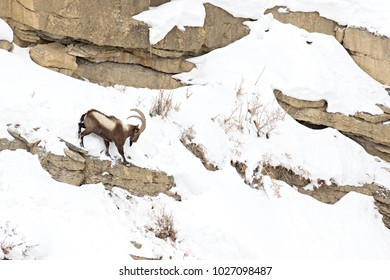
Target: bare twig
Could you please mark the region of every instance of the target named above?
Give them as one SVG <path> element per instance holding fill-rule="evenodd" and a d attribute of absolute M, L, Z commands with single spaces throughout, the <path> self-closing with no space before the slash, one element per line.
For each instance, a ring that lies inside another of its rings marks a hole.
<path fill-rule="evenodd" d="M 155 98 L 151 108 L 150 109 L 149 113 L 151 117 L 153 117 L 157 115 L 162 116 L 160 117 L 165 118 L 168 116 L 169 112 L 173 110 L 177 111 L 181 108 L 179 103 L 174 104 L 172 94 L 172 92 L 168 93 L 170 94 L 165 94 L 165 90 L 160 90 L 159 95 Z"/>

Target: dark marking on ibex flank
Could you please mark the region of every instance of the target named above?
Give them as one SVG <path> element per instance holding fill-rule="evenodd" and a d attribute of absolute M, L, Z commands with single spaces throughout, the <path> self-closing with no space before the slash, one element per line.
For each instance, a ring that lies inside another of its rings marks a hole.
<path fill-rule="evenodd" d="M 84 137 L 92 133 L 93 133 L 103 138 L 106 148 L 106 155 L 110 157 L 109 150 L 109 143 L 114 142 L 118 151 L 122 157 L 124 162 L 128 163 L 124 155 L 124 145 L 127 138 L 130 138 L 130 146 L 138 140 L 141 133 L 145 130 L 146 124 L 146 120 L 144 115 L 139 109 L 130 109 L 140 115 L 129 116 L 128 118 L 138 118 L 141 122 L 141 126 L 122 123 L 122 121 L 114 116 L 108 116 L 98 110 L 92 109 L 81 116 L 80 121 L 78 124 L 78 135 L 80 139 L 80 145 L 84 148 Z M 81 131 L 83 127 L 85 129 Z"/>

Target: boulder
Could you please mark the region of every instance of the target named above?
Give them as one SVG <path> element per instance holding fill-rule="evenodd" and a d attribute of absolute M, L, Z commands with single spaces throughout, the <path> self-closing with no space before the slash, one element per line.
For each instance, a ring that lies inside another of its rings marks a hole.
<path fill-rule="evenodd" d="M 24 149 L 31 153 L 38 155 L 42 168 L 48 172 L 55 180 L 77 186 L 84 184 L 95 183 L 103 183 L 108 190 L 114 187 L 119 187 L 126 190 L 135 195 L 140 196 L 156 196 L 161 193 L 163 193 L 180 201 L 180 196 L 170 191 L 171 188 L 175 186 L 174 178 L 163 172 L 139 167 L 134 165 L 129 166 L 106 160 L 102 160 L 65 148 L 64 155 L 59 155 L 47 152 L 42 148 L 35 145 L 41 141 L 29 142 L 29 137 L 18 132 L 12 133 L 14 140 L 9 140 L 4 138 L 0 138 L 0 151 L 5 150 L 9 150 Z"/>
<path fill-rule="evenodd" d="M 0 40 L 0 49 L 5 49 L 3 50 L 10 51 L 12 48 L 12 43 L 9 42 L 5 40 Z"/>
<path fill-rule="evenodd" d="M 71 77 L 77 68 L 76 57 L 68 54 L 67 51 L 67 47 L 60 43 L 56 42 L 54 43 L 44 44 L 40 44 L 35 46 L 30 49 L 30 56 L 33 61 L 42 66 L 52 69 Z"/>

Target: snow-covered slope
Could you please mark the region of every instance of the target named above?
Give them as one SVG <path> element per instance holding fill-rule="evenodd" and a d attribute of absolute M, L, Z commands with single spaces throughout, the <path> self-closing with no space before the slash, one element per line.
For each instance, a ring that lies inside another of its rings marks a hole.
<path fill-rule="evenodd" d="M 390 37 L 390 6 L 387 0 L 371 0 L 369 1 L 361 0 L 268 0 L 171 0 L 170 2 L 141 13 L 133 18 L 146 22 L 151 26 L 150 40 L 153 45 L 162 39 L 175 26 L 182 30 L 187 26 L 203 26 L 205 14 L 203 3 L 210 3 L 224 9 L 236 17 L 240 17 L 254 19 L 259 19 L 267 9 L 277 6 L 284 6 L 292 11 L 317 12 L 322 16 L 333 20 L 337 22 L 341 25 L 359 27 L 364 28 L 374 33 Z"/>
<path fill-rule="evenodd" d="M 193 85 L 172 91 L 172 97 L 179 110 L 172 110 L 166 119 L 147 116 L 147 127 L 139 141 L 126 151 L 135 165 L 162 170 L 175 177 L 177 191 L 184 201 L 177 202 L 164 195 L 154 198 L 128 198 L 126 191 L 114 189 L 110 197 L 101 184 L 76 187 L 56 182 L 40 168 L 38 158 L 23 151 L 0 151 L 0 225 L 10 221 L 25 238 L 26 244 L 31 246 L 29 258 L 47 259 L 106 258 L 128 259 L 130 254 L 178 259 L 247 259 L 268 258 L 291 259 L 390 259 L 390 232 L 383 224 L 371 198 L 351 192 L 334 205 L 327 205 L 299 193 L 292 187 L 264 176 L 261 190 L 250 188 L 231 165 L 231 161 L 245 162 L 249 170 L 253 170 L 264 161 L 300 171 L 306 177 L 357 186 L 373 182 L 387 186 L 390 182 L 389 164 L 366 153 L 362 147 L 333 129 L 313 130 L 302 126 L 285 114 L 275 122 L 273 128 L 267 127 L 258 134 L 247 112 L 248 108 L 259 108 L 259 122 L 280 109 L 271 90 L 278 88 L 290 95 L 308 99 L 327 99 L 330 110 L 351 114 L 357 111 L 379 113 L 376 103 L 390 104 L 390 99 L 383 87 L 359 69 L 334 39 L 325 35 L 311 34 L 292 26 L 281 24 L 267 15 L 249 24 L 251 34 L 228 46 L 192 60 L 198 65 L 194 70 L 176 77 Z M 137 107 L 147 114 L 159 92 L 154 90 L 130 88 L 107 88 L 74 79 L 37 66 L 28 57 L 27 50 L 15 47 L 12 53 L 0 51 L 0 137 L 12 139 L 7 130 L 8 124 L 19 124 L 29 137 L 42 139 L 41 146 L 54 153 L 62 154 L 64 146 L 58 137 L 77 143 L 77 124 L 81 115 L 92 107 L 125 120 L 130 108 Z M 152 226 L 162 209 L 173 216 L 177 233 L 176 246 L 157 238 L 145 228 Z M 183 134 L 192 130 L 193 142 L 205 146 L 206 158 L 220 170 L 212 172 L 205 169 L 199 160 L 179 141 Z M 107 159 L 101 151 L 104 144 L 97 136 L 85 138 L 85 145 L 92 155 Z M 214 1 L 223 3 L 239 13 L 236 1 Z M 110 153 L 118 158 L 117 150 L 112 144 Z M 142 249 L 136 249 L 130 241 L 141 243 Z M 251 6 L 263 1 L 248 1 Z M 20 257 L 23 247 L 14 255 Z M 314 42 L 310 45 L 305 43 L 308 38 Z M 180 17 L 182 26 L 188 24 Z"/>

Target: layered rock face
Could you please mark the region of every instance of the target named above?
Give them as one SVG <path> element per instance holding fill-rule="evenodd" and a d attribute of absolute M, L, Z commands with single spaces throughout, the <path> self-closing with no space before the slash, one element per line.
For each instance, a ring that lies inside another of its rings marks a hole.
<path fill-rule="evenodd" d="M 327 104 L 325 100 L 311 101 L 302 100 L 287 96 L 278 90 L 274 90 L 275 96 L 282 108 L 298 121 L 310 126 L 318 126 L 333 127 L 354 140 L 364 147 L 368 153 L 372 154 L 390 162 L 390 126 L 384 123 L 390 121 L 390 108 L 379 105 L 383 109 L 384 113 L 380 115 L 373 115 L 366 113 L 360 112 L 352 116 L 347 116 L 340 113 L 330 113 L 326 111 Z"/>
<path fill-rule="evenodd" d="M 10 51 L 12 48 L 12 43 L 5 40 L 0 40 L 0 49 L 5 49 L 3 50 Z"/>
<path fill-rule="evenodd" d="M 351 138 L 364 147 L 367 152 L 390 162 L 390 126 L 385 123 L 390 121 L 390 109 L 379 104 L 384 113 L 380 115 L 372 115 L 360 112 L 352 116 L 347 116 L 340 113 L 330 113 L 326 111 L 327 103 L 325 100 L 312 101 L 302 100 L 287 96 L 278 90 L 274 90 L 275 96 L 282 108 L 298 121 L 310 127 L 332 127 Z M 322 202 L 333 204 L 349 192 L 353 191 L 372 196 L 380 212 L 383 216 L 383 222 L 390 229 L 390 193 L 387 186 L 381 186 L 374 184 L 367 184 L 363 186 L 347 186 L 327 185 L 323 182 L 318 182 L 318 186 L 314 191 L 310 190 L 305 190 L 305 186 L 310 183 L 310 181 L 281 166 L 276 167 L 272 166 L 264 166 L 265 173 L 275 179 L 282 180 L 297 187 L 300 192 L 311 196 Z"/>
<path fill-rule="evenodd" d="M 329 204 L 333 204 L 340 200 L 343 196 L 352 191 L 373 197 L 375 201 L 375 205 L 378 207 L 378 211 L 383 215 L 382 220 L 385 226 L 390 229 L 390 191 L 386 188 L 373 183 L 360 186 L 342 185 L 344 186 L 337 185 L 333 183 L 329 185 L 322 180 L 318 179 L 314 184 L 317 186 L 310 190 L 305 188 L 308 184 L 313 183 L 308 178 L 305 178 L 282 166 L 262 165 L 262 174 L 267 175 L 274 179 L 283 181 L 292 186 L 295 186 L 300 193 L 312 196 L 314 198 L 322 202 Z"/>
<path fill-rule="evenodd" d="M 205 4 L 206 16 L 204 27 L 186 27 L 184 32 L 174 27 L 164 39 L 154 45 L 149 44 L 149 26 L 131 17 L 152 7 L 170 2 L 166 0 L 123 0 L 109 1 L 55 0 L 51 1 L 39 0 L 3 0 L 0 4 L 0 17 L 4 18 L 14 30 L 16 44 L 31 47 L 31 57 L 36 63 L 67 75 L 77 78 L 83 78 L 106 86 L 117 84 L 139 87 L 158 88 L 175 88 L 181 86 L 180 82 L 172 78 L 173 74 L 189 71 L 195 66 L 185 59 L 226 45 L 248 34 L 250 30 L 241 23 L 246 19 L 235 18 L 225 11 L 210 4 Z"/>
<path fill-rule="evenodd" d="M 268 10 L 264 13 L 272 13 L 274 18 L 284 23 L 289 23 L 295 25 L 308 31 L 322 33 L 334 36 L 344 47 L 359 66 L 372 77 L 383 84 L 390 85 L 390 38 L 373 34 L 363 29 L 341 26 L 334 21 L 321 16 L 316 12 L 290 12 L 287 8 L 278 6 Z"/>
<path fill-rule="evenodd" d="M 179 200 L 181 197 L 169 190 L 176 185 L 172 177 L 163 172 L 147 169 L 135 166 L 128 166 L 121 164 L 113 164 L 112 161 L 102 160 L 65 148 L 63 156 L 49 153 L 38 146 L 40 141 L 30 141 L 16 130 L 9 129 L 8 131 L 14 138 L 13 142 L 4 138 L 0 138 L 0 151 L 5 150 L 9 150 L 24 149 L 33 154 L 38 155 L 42 168 L 52 175 L 55 180 L 77 186 L 84 184 L 90 184 L 103 183 L 108 190 L 115 186 L 124 189 L 137 196 L 157 196 L 160 192 Z"/>

